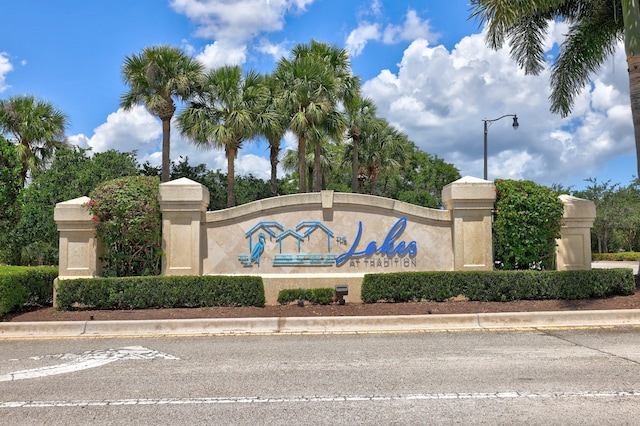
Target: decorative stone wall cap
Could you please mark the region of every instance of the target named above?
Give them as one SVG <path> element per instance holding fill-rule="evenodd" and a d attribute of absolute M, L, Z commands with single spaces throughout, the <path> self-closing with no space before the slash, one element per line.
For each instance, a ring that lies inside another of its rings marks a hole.
<path fill-rule="evenodd" d="M 492 182 L 470 176 L 466 176 L 443 187 L 442 195 L 443 201 L 446 205 L 447 202 L 461 200 L 485 200 L 491 203 L 495 201 L 496 195 L 495 186 Z"/>
<path fill-rule="evenodd" d="M 166 202 L 172 203 L 175 202 L 194 203 L 208 205 L 209 203 L 209 191 L 204 185 L 186 178 L 181 178 L 176 180 L 160 184 L 160 191 L 159 199 L 161 203 Z"/>
<path fill-rule="evenodd" d="M 91 221 L 92 215 L 86 206 L 86 205 L 91 199 L 88 197 L 84 196 L 78 198 L 62 202 L 56 204 L 54 211 L 54 220 L 57 222 L 78 222 Z"/>
<path fill-rule="evenodd" d="M 579 218 L 586 219 L 595 219 L 596 213 L 595 203 L 590 200 L 583 199 L 565 194 L 558 196 L 564 205 L 564 209 L 563 218 L 568 219 L 575 219 Z"/>

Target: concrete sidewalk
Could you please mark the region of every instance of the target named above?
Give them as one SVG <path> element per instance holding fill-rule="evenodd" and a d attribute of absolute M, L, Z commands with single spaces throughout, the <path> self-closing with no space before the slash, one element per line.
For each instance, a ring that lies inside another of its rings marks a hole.
<path fill-rule="evenodd" d="M 173 320 L 76 321 L 54 322 L 0 322 L 0 339 L 35 338 L 103 337 L 187 335 L 193 336 L 310 333 L 361 333 L 406 332 L 449 330 L 473 330 L 531 328 L 640 326 L 640 310 L 594 310 L 584 311 L 533 312 L 397 316 L 360 316 L 240 318 Z M 593 262 L 592 268 L 630 268 L 638 275 L 638 262 L 603 262 Z"/>

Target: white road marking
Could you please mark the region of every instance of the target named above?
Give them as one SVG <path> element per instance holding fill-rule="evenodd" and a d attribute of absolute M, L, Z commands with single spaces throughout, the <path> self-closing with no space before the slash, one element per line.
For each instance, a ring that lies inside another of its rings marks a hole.
<path fill-rule="evenodd" d="M 290 397 L 224 397 L 190 398 L 138 399 L 108 400 L 94 401 L 86 400 L 64 401 L 14 401 L 0 402 L 0 408 L 37 408 L 70 407 L 111 406 L 136 405 L 184 405 L 231 404 L 318 403 L 362 402 L 375 401 L 399 401 L 422 400 L 501 399 L 532 398 L 550 399 L 561 398 L 619 398 L 640 397 L 640 391 L 605 391 L 583 392 L 514 392 L 480 393 L 445 393 L 394 395 L 388 396 L 381 395 L 361 396 L 356 395 L 348 396 L 312 396 Z"/>
<path fill-rule="evenodd" d="M 171 360 L 178 360 L 179 358 L 140 346 L 130 346 L 117 349 L 112 349 L 88 351 L 81 354 L 63 354 L 38 357 L 31 357 L 32 360 L 51 359 L 69 360 L 69 362 L 60 364 L 37 368 L 12 372 L 6 374 L 0 375 L 0 382 L 36 378 L 68 373 L 101 366 L 120 360 L 150 360 L 155 358 L 159 358 Z"/>

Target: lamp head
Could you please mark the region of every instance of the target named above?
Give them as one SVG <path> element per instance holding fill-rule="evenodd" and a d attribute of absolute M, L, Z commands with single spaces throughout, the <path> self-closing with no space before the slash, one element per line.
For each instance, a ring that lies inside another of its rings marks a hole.
<path fill-rule="evenodd" d="M 513 126 L 514 130 L 517 130 L 519 126 L 517 115 L 514 115 L 513 120 L 512 128 Z"/>

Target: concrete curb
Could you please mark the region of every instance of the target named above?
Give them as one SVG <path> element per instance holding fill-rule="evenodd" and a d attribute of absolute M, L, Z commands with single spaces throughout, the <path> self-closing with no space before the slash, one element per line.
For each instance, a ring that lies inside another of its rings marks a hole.
<path fill-rule="evenodd" d="M 640 326 L 640 310 L 614 310 L 596 311 L 570 311 L 433 315 L 397 316 L 363 316 L 243 318 L 167 320 L 78 321 L 50 322 L 0 322 L 0 339 L 32 338 L 109 337 L 139 336 L 144 337 L 171 335 L 191 336 L 314 333 L 359 333 L 460 330 L 531 328 Z"/>

